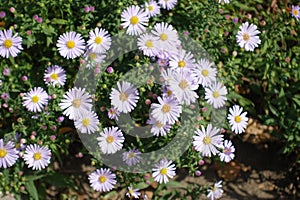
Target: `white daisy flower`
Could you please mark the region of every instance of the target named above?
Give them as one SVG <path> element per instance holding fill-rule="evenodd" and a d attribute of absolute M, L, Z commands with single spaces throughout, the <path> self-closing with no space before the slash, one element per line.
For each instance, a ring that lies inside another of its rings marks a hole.
<path fill-rule="evenodd" d="M 200 86 L 196 83 L 196 79 L 187 71 L 182 71 L 184 72 L 179 72 L 172 74 L 174 75 L 172 80 L 169 81 L 169 87 L 172 92 L 179 101 L 180 103 L 188 105 L 195 102 L 198 97 L 197 93 L 195 92 L 198 88 Z"/>
<path fill-rule="evenodd" d="M 173 26 L 167 23 L 161 22 L 163 23 L 156 23 L 153 30 L 151 32 L 154 36 L 155 38 L 158 42 L 158 47 L 161 51 L 165 51 L 173 53 L 175 53 L 177 52 L 177 48 L 180 44 L 181 43 L 178 37 L 177 31 L 173 29 Z"/>
<path fill-rule="evenodd" d="M 73 120 L 77 119 L 82 116 L 82 113 L 86 110 L 90 111 L 92 107 L 92 102 L 91 95 L 86 92 L 85 88 L 81 88 L 73 87 L 75 88 L 70 89 L 62 96 L 65 98 L 60 101 L 62 102 L 58 104 L 63 111 L 64 109 L 63 114 L 69 117 L 69 119 Z"/>
<path fill-rule="evenodd" d="M 54 66 L 48 67 L 47 67 L 46 71 L 45 69 L 44 80 L 47 85 L 51 85 L 56 86 L 56 85 L 63 86 L 65 83 L 66 79 L 66 75 L 65 70 L 61 67 L 57 65 L 52 65 Z"/>
<path fill-rule="evenodd" d="M 45 105 L 47 105 L 48 101 L 48 95 L 46 91 L 44 91 L 44 89 L 40 87 L 34 87 L 34 88 L 29 91 L 29 92 L 24 94 L 23 99 L 22 105 L 26 107 L 29 111 L 36 112 L 41 112 Z"/>
<path fill-rule="evenodd" d="M 116 175 L 109 170 L 111 169 L 105 168 L 101 168 L 99 169 L 98 169 L 89 175 L 88 179 L 89 179 L 91 187 L 96 191 L 103 192 L 107 192 L 113 189 L 116 183 L 117 183 L 116 179 Z"/>
<path fill-rule="evenodd" d="M 202 85 L 203 87 L 207 87 L 216 81 L 217 69 L 212 67 L 215 64 L 207 59 L 200 59 L 200 61 L 196 64 L 194 69 L 193 70 L 193 75 L 194 73 L 197 79 L 198 79 L 198 83 Z"/>
<path fill-rule="evenodd" d="M 234 151 L 235 153 L 235 148 L 232 143 L 232 142 L 228 140 L 224 140 L 223 148 L 222 151 L 219 152 L 219 156 L 221 161 L 223 161 L 227 163 L 234 159 L 235 156 Z"/>
<path fill-rule="evenodd" d="M 39 145 L 35 144 L 31 144 L 26 147 L 24 157 L 25 162 L 28 166 L 28 167 L 33 169 L 34 170 L 39 170 L 43 169 L 49 165 L 51 157 L 51 152 L 48 148 L 44 146 L 40 147 Z"/>
<path fill-rule="evenodd" d="M 152 169 L 153 173 L 152 172 L 152 176 L 156 182 L 162 183 L 166 183 L 169 182 L 169 178 L 173 178 L 176 174 L 175 171 L 176 169 L 175 164 L 172 164 L 172 161 L 168 161 L 167 159 L 163 159 L 157 164 L 155 164 L 155 168 Z"/>
<path fill-rule="evenodd" d="M 131 149 L 133 150 L 130 150 L 126 152 L 123 153 L 123 160 L 127 165 L 132 166 L 138 164 L 140 161 L 141 157 L 139 156 L 141 153 L 140 151 L 136 149 Z"/>
<path fill-rule="evenodd" d="M 230 3 L 230 0 L 219 0 L 219 3 L 222 3 L 223 2 L 227 4 Z"/>
<path fill-rule="evenodd" d="M 216 109 L 221 107 L 224 106 L 227 100 L 226 94 L 227 96 L 227 92 L 228 94 L 226 87 L 221 84 L 223 83 L 217 82 L 214 83 L 209 86 L 210 87 L 205 88 L 205 98 L 209 104 L 216 108 Z"/>
<path fill-rule="evenodd" d="M 139 191 L 138 193 L 139 189 L 135 189 L 132 187 L 128 187 L 128 193 L 127 191 L 126 196 L 130 197 L 128 198 L 133 198 L 138 199 L 140 197 L 140 193 Z"/>
<path fill-rule="evenodd" d="M 85 42 L 81 35 L 81 34 L 71 31 L 72 32 L 67 32 L 62 35 L 60 35 L 56 45 L 58 48 L 60 55 L 68 59 L 72 59 L 77 57 L 84 53 L 85 46 Z"/>
<path fill-rule="evenodd" d="M 111 127 L 107 128 L 104 128 L 102 132 L 100 133 L 100 137 L 97 137 L 98 144 L 101 150 L 104 154 L 112 154 L 118 151 L 123 148 L 123 143 L 125 139 L 123 136 L 122 132 L 117 128 L 119 127 Z"/>
<path fill-rule="evenodd" d="M 151 116 L 150 115 L 150 119 L 147 120 L 147 124 L 152 125 L 150 132 L 155 136 L 164 136 L 168 133 L 170 132 L 171 126 L 171 125 L 167 124 L 169 123 L 163 124 L 155 119 Z"/>
<path fill-rule="evenodd" d="M 152 111 L 151 112 L 151 116 L 158 121 L 163 124 L 168 124 L 166 123 L 173 124 L 178 120 L 178 119 L 182 111 L 182 107 L 181 106 L 176 98 L 174 98 L 162 97 L 164 98 L 158 97 L 158 104 L 156 103 L 152 103 L 151 106 Z"/>
<path fill-rule="evenodd" d="M 88 69 L 93 69 L 96 65 L 101 64 L 104 60 L 106 56 L 106 54 L 103 54 L 95 53 L 90 49 L 86 49 L 88 50 L 84 53 L 85 65 L 86 63 L 85 67 Z"/>
<path fill-rule="evenodd" d="M 158 2 L 161 6 L 163 9 L 172 10 L 170 9 L 174 8 L 177 3 L 177 0 L 159 0 Z"/>
<path fill-rule="evenodd" d="M 253 24 L 248 25 L 250 24 L 248 22 L 244 22 L 239 28 L 239 30 L 236 36 L 237 43 L 238 43 L 241 48 L 245 48 L 246 51 L 254 51 L 255 47 L 258 47 L 258 43 L 259 45 L 261 42 L 258 35 L 260 32 L 261 31 L 257 30 L 257 26 Z"/>
<path fill-rule="evenodd" d="M 191 52 L 186 52 L 185 50 L 181 50 L 177 52 L 177 54 L 172 55 L 170 58 L 169 64 L 170 68 L 179 72 L 185 71 L 189 71 L 189 72 L 195 68 L 195 60 L 192 55 Z"/>
<path fill-rule="evenodd" d="M 227 118 L 232 129 L 236 134 L 240 134 L 244 132 L 247 126 L 248 118 L 247 116 L 246 118 L 247 112 L 241 113 L 243 112 L 243 108 L 237 105 L 234 105 L 233 107 L 229 109 L 229 113 L 227 117 Z"/>
<path fill-rule="evenodd" d="M 121 15 L 121 20 L 124 22 L 121 24 L 124 28 L 128 28 L 127 29 L 126 33 L 129 35 L 139 35 L 144 32 L 145 32 L 146 28 L 144 27 L 149 25 L 148 24 L 149 19 L 147 13 L 142 9 L 138 6 L 133 5 L 133 6 L 128 7 L 127 9 L 123 11 Z"/>
<path fill-rule="evenodd" d="M 297 22 L 300 17 L 300 8 L 297 4 L 297 6 L 292 5 L 292 9 L 291 13 L 294 18 L 295 16 L 296 21 L 297 19 Z"/>
<path fill-rule="evenodd" d="M 138 39 L 137 45 L 138 45 L 139 50 L 143 51 L 143 54 L 150 57 L 156 56 L 159 52 L 159 50 L 157 46 L 157 42 L 153 36 L 150 34 L 147 33 L 140 35 Z"/>
<path fill-rule="evenodd" d="M 139 98 L 139 93 L 135 86 L 128 82 L 117 82 L 117 89 L 113 88 L 110 94 L 111 103 L 114 108 L 115 108 L 120 112 L 128 113 L 132 111 L 136 105 L 137 102 Z"/>
<path fill-rule="evenodd" d="M 222 186 L 222 181 L 218 181 L 220 182 L 215 183 L 213 187 L 207 190 L 208 193 L 207 196 L 211 200 L 222 198 L 221 197 L 223 193 Z"/>
<path fill-rule="evenodd" d="M 118 120 L 119 115 L 120 117 L 120 112 L 113 107 L 111 107 L 108 111 L 108 118 Z"/>
<path fill-rule="evenodd" d="M 10 54 L 12 57 L 16 57 L 18 53 L 20 53 L 22 49 L 23 51 L 22 44 L 22 39 L 20 36 L 16 36 L 19 34 L 17 32 L 13 37 L 12 32 L 12 30 L 1 30 L 0 33 L 0 55 L 5 58 L 9 58 Z"/>
<path fill-rule="evenodd" d="M 153 17 L 159 15 L 160 13 L 160 7 L 157 3 L 157 2 L 152 0 L 148 2 L 145 2 L 145 10 L 147 14 L 149 17 Z"/>
<path fill-rule="evenodd" d="M 200 152 L 202 156 L 212 157 L 210 156 L 215 155 L 220 151 L 215 147 L 222 148 L 223 146 L 223 135 L 219 134 L 219 132 L 220 130 L 214 127 L 214 129 L 211 124 L 208 124 L 207 128 L 205 130 L 205 128 L 202 124 L 201 129 L 202 130 L 198 129 L 195 131 L 196 135 L 194 136 L 193 137 L 193 145 L 195 148 L 195 150 Z"/>
<path fill-rule="evenodd" d="M 74 126 L 75 124 L 76 129 L 79 129 L 80 133 L 87 134 L 85 133 L 89 134 L 93 133 L 98 130 L 98 126 L 99 122 L 98 117 L 94 111 L 90 111 L 84 110 L 86 111 L 83 111 L 82 115 L 74 121 Z"/>
<path fill-rule="evenodd" d="M 93 53 L 100 54 L 104 53 L 110 48 L 111 44 L 111 38 L 109 32 L 104 29 L 96 27 L 95 29 L 90 31 L 89 34 L 89 39 L 87 43 L 90 50 L 91 49 Z"/>
<path fill-rule="evenodd" d="M 13 166 L 16 162 L 19 156 L 18 155 L 18 151 L 17 151 L 13 142 L 9 141 L 5 144 L 3 140 L 4 139 L 0 139 L 0 168 L 7 168 Z"/>

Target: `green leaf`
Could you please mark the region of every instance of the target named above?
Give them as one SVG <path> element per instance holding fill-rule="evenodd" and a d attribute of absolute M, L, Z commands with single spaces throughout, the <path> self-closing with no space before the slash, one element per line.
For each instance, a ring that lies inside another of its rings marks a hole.
<path fill-rule="evenodd" d="M 73 185 L 73 183 L 71 179 L 64 175 L 57 173 L 53 173 L 52 175 L 46 176 L 48 177 L 44 180 L 48 183 L 57 187 L 62 188 L 68 187 Z"/>
<path fill-rule="evenodd" d="M 26 181 L 25 186 L 26 189 L 29 193 L 31 197 L 35 200 L 39 200 L 38 195 L 38 193 L 33 181 Z"/>
<path fill-rule="evenodd" d="M 25 176 L 25 180 L 28 181 L 34 181 L 42 178 L 46 176 L 46 174 L 42 174 L 44 175 L 31 175 Z"/>
<path fill-rule="evenodd" d="M 141 190 L 142 189 L 148 188 L 150 186 L 144 182 L 139 182 L 141 183 L 137 183 L 135 186 L 135 188 L 137 188 Z"/>
<path fill-rule="evenodd" d="M 54 18 L 55 19 L 52 19 L 51 23 L 54 24 L 59 24 L 64 25 L 62 24 L 67 24 L 67 20 Z"/>
<path fill-rule="evenodd" d="M 172 180 L 170 180 L 167 184 L 166 182 L 166 186 L 174 188 L 185 188 L 187 187 L 183 184 L 179 182 Z"/>

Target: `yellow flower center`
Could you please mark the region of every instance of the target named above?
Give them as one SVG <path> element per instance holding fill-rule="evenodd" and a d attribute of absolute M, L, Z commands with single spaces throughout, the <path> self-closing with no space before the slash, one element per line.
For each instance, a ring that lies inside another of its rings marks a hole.
<path fill-rule="evenodd" d="M 128 99 L 128 95 L 126 93 L 122 92 L 119 97 L 121 101 L 126 101 Z"/>
<path fill-rule="evenodd" d="M 40 152 L 35 152 L 37 153 L 34 153 L 33 157 L 35 161 L 40 160 L 42 157 Z"/>
<path fill-rule="evenodd" d="M 128 158 L 132 158 L 136 156 L 135 155 L 132 151 L 130 154 L 129 152 Z"/>
<path fill-rule="evenodd" d="M 114 137 L 112 136 L 108 136 L 106 139 L 106 140 L 108 143 L 112 143 L 114 141 Z"/>
<path fill-rule="evenodd" d="M 166 41 L 168 38 L 167 34 L 163 33 L 160 35 L 160 39 L 163 41 Z"/>
<path fill-rule="evenodd" d="M 162 112 L 165 113 L 166 113 L 170 112 L 171 108 L 168 104 L 164 104 L 162 108 Z"/>
<path fill-rule="evenodd" d="M 153 46 L 153 42 L 151 40 L 147 40 L 145 44 L 147 46 L 145 47 L 152 48 Z"/>
<path fill-rule="evenodd" d="M 185 89 L 188 87 L 188 84 L 186 80 L 183 80 L 179 83 L 179 87 L 184 90 Z"/>
<path fill-rule="evenodd" d="M 133 26 L 134 25 L 138 24 L 139 20 L 137 16 L 133 16 L 132 18 L 131 16 L 130 22 Z"/>
<path fill-rule="evenodd" d="M 91 60 L 95 60 L 97 56 L 95 53 L 90 53 L 89 56 L 90 61 Z"/>
<path fill-rule="evenodd" d="M 203 139 L 204 144 L 209 145 L 207 144 L 211 144 L 211 138 L 209 136 L 205 136 Z"/>
<path fill-rule="evenodd" d="M 31 98 L 31 99 L 33 103 L 37 103 L 39 101 L 39 97 L 36 95 Z"/>
<path fill-rule="evenodd" d="M 156 125 L 159 129 L 160 128 L 164 125 L 162 123 L 158 122 L 157 121 Z"/>
<path fill-rule="evenodd" d="M 214 98 L 218 98 L 220 96 L 219 92 L 215 91 L 214 93 L 213 91 L 213 96 Z"/>
<path fill-rule="evenodd" d="M 297 10 L 293 10 L 293 15 L 298 16 L 299 15 L 299 11 Z"/>
<path fill-rule="evenodd" d="M 72 102 L 72 106 L 76 108 L 79 108 L 81 105 L 81 100 L 79 99 L 74 99 Z"/>
<path fill-rule="evenodd" d="M 54 80 L 58 80 L 58 74 L 56 73 L 54 73 L 50 75 L 50 78 Z"/>
<path fill-rule="evenodd" d="M 182 60 L 178 62 L 178 66 L 181 68 L 185 67 L 186 65 L 186 63 Z"/>
<path fill-rule="evenodd" d="M 235 119 L 234 117 L 235 122 L 240 123 L 241 121 L 241 117 L 239 116 L 235 116 Z"/>
<path fill-rule="evenodd" d="M 169 97 L 172 95 L 172 91 L 170 90 L 169 91 L 168 89 L 167 94 Z"/>
<path fill-rule="evenodd" d="M 75 42 L 71 40 L 69 41 L 67 41 L 66 44 L 67 48 L 70 49 L 74 48 L 75 46 Z"/>
<path fill-rule="evenodd" d="M 246 32 L 243 36 L 243 40 L 248 41 L 250 37 Z"/>
<path fill-rule="evenodd" d="M 12 47 L 13 43 L 12 40 L 8 39 L 6 39 L 3 44 L 4 44 L 5 47 L 8 48 Z"/>
<path fill-rule="evenodd" d="M 162 168 L 160 171 L 160 172 L 162 175 L 166 175 L 167 173 L 167 169 L 166 168 Z"/>
<path fill-rule="evenodd" d="M 106 182 L 107 179 L 106 176 L 100 176 L 99 178 L 99 182 L 102 183 Z"/>
<path fill-rule="evenodd" d="M 0 151 L 0 158 L 4 158 L 6 156 L 7 152 L 5 149 L 1 148 Z"/>
<path fill-rule="evenodd" d="M 153 10 L 153 6 L 151 5 L 149 5 L 148 8 L 149 11 L 152 11 Z"/>
<path fill-rule="evenodd" d="M 90 119 L 88 118 L 84 118 L 82 121 L 83 126 L 87 126 L 86 127 L 90 125 Z"/>
<path fill-rule="evenodd" d="M 94 40 L 95 43 L 97 44 L 101 44 L 102 42 L 102 38 L 97 36 Z"/>
<path fill-rule="evenodd" d="M 202 70 L 201 74 L 205 77 L 207 77 L 209 73 L 209 71 L 205 69 L 203 70 Z"/>

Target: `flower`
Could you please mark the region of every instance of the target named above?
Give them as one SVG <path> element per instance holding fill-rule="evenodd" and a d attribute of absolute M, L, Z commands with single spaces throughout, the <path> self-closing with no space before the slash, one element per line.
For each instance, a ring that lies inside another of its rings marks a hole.
<path fill-rule="evenodd" d="M 149 117 L 151 118 L 147 120 L 147 124 L 153 125 L 152 126 L 150 132 L 155 136 L 164 136 L 168 133 L 170 132 L 171 126 L 171 125 L 167 124 L 169 123 L 163 124 L 161 123 L 155 119 L 151 116 Z"/>
<path fill-rule="evenodd" d="M 0 14 L 0 18 L 3 18 L 1 19 L 5 18 L 6 14 L 6 12 L 5 11 L 1 11 Z"/>
<path fill-rule="evenodd" d="M 89 48 L 95 53 L 104 53 L 109 49 L 111 45 L 111 41 L 110 34 L 104 29 L 96 27 L 93 32 L 93 30 L 92 29 L 89 33 L 89 39 L 87 43 Z"/>
<path fill-rule="evenodd" d="M 195 61 L 192 54 L 189 52 L 184 51 L 186 50 L 180 50 L 175 54 L 170 57 L 169 65 L 172 70 L 175 70 L 179 72 L 185 71 L 189 71 L 195 68 Z"/>
<path fill-rule="evenodd" d="M 222 181 L 218 181 L 220 182 L 215 183 L 213 187 L 207 190 L 208 192 L 207 197 L 211 199 L 210 200 L 218 199 L 221 198 L 222 194 L 223 194 L 222 185 Z"/>
<path fill-rule="evenodd" d="M 28 167 L 33 169 L 34 170 L 39 170 L 43 169 L 49 165 L 51 157 L 51 152 L 47 147 L 43 146 L 42 147 L 36 144 L 31 144 L 26 147 L 24 157 L 25 162 L 28 166 Z"/>
<path fill-rule="evenodd" d="M 212 154 L 215 155 L 219 152 L 217 148 L 215 147 L 222 148 L 223 144 L 222 145 L 223 139 L 223 135 L 219 134 L 219 129 L 218 129 L 214 127 L 214 129 L 211 124 L 208 124 L 208 125 L 205 131 L 205 128 L 202 124 L 201 129 L 202 130 L 198 129 L 195 131 L 196 135 L 194 136 L 193 137 L 193 145 L 195 148 L 195 150 L 200 152 L 202 156 L 212 157 L 211 156 Z"/>
<path fill-rule="evenodd" d="M 184 72 L 177 72 L 173 74 L 173 79 L 169 80 L 168 85 L 169 83 L 169 88 L 179 101 L 181 103 L 185 103 L 186 105 L 190 105 L 190 103 L 194 103 L 198 97 L 197 93 L 195 92 L 198 88 L 200 86 L 196 83 L 196 79 L 187 71 L 182 71 Z"/>
<path fill-rule="evenodd" d="M 215 109 L 219 108 L 225 105 L 227 98 L 226 96 L 228 92 L 227 91 L 226 87 L 221 84 L 223 83 L 217 82 L 214 83 L 209 86 L 210 87 L 205 88 L 205 98 L 209 104 L 211 104 Z"/>
<path fill-rule="evenodd" d="M 160 6 L 154 1 L 152 0 L 148 2 L 145 2 L 145 10 L 147 14 L 149 17 L 153 17 L 160 14 Z"/>
<path fill-rule="evenodd" d="M 72 120 L 77 119 L 81 117 L 82 113 L 86 110 L 90 111 L 92 107 L 92 103 L 91 105 L 92 100 L 90 94 L 88 94 L 85 90 L 85 88 L 79 88 L 75 87 L 70 89 L 62 96 L 64 97 L 59 104 L 60 107 L 63 111 L 64 109 L 63 114 L 67 116 Z"/>
<path fill-rule="evenodd" d="M 84 66 L 88 69 L 91 69 L 95 67 L 96 66 L 98 65 L 96 64 L 101 64 L 104 60 L 106 56 L 104 53 L 94 53 L 91 49 L 87 49 L 87 50 L 84 54 L 84 58 L 86 62 L 86 66 Z"/>
<path fill-rule="evenodd" d="M 123 155 L 123 160 L 126 164 L 130 166 L 138 164 L 140 161 L 141 157 L 139 156 L 141 153 L 140 151 L 136 149 L 132 149 L 132 150 L 127 151 L 129 152 L 124 152 Z"/>
<path fill-rule="evenodd" d="M 158 97 L 159 104 L 155 103 L 151 104 L 151 110 L 152 108 L 151 115 L 152 117 L 158 121 L 163 124 L 169 123 L 170 124 L 174 124 L 178 119 L 182 111 L 182 107 L 181 106 L 176 98 L 168 97 L 162 97 L 164 98 Z"/>
<path fill-rule="evenodd" d="M 22 105 L 26 107 L 29 111 L 36 112 L 41 112 L 44 107 L 48 102 L 48 95 L 46 91 L 44 91 L 44 89 L 40 87 L 34 87 L 34 88 L 29 91 L 29 92 L 24 94 L 23 98 L 23 102 Z"/>
<path fill-rule="evenodd" d="M 80 132 L 84 134 L 86 133 L 89 134 L 93 133 L 98 130 L 98 126 L 99 122 L 98 117 L 94 111 L 89 111 L 85 110 L 79 118 L 74 121 L 74 124 L 77 130 L 78 128 Z"/>
<path fill-rule="evenodd" d="M 215 65 L 213 64 L 215 63 L 208 61 L 210 60 L 204 59 L 200 59 L 200 61 L 196 64 L 194 69 L 193 70 L 193 75 L 194 73 L 197 79 L 198 79 L 198 83 L 202 85 L 203 87 L 207 87 L 212 84 L 212 83 L 216 81 L 216 78 L 217 70 L 211 66 Z"/>
<path fill-rule="evenodd" d="M 142 9 L 138 6 L 133 5 L 133 6 L 128 7 L 127 9 L 123 11 L 121 15 L 121 19 L 123 22 L 121 25 L 125 28 L 127 28 L 126 33 L 129 35 L 138 35 L 145 31 L 146 30 L 145 26 L 149 25 L 148 24 L 149 19 L 147 13 Z"/>
<path fill-rule="evenodd" d="M 232 144 L 232 142 L 228 140 L 224 140 L 223 149 L 220 153 L 219 151 L 219 156 L 221 161 L 223 161 L 227 163 L 231 161 L 235 156 L 234 151 L 235 153 L 235 148 Z"/>
<path fill-rule="evenodd" d="M 113 189 L 115 184 L 117 183 L 116 179 L 116 175 L 109 170 L 111 169 L 105 168 L 101 168 L 99 169 L 98 169 L 89 175 L 88 179 L 89 179 L 91 187 L 96 191 L 103 192 L 107 192 Z"/>
<path fill-rule="evenodd" d="M 81 55 L 84 51 L 85 47 L 85 42 L 81 35 L 73 31 L 69 32 L 67 32 L 62 35 L 60 35 L 56 45 L 58 48 L 60 55 L 68 59 L 72 59 L 77 57 Z"/>
<path fill-rule="evenodd" d="M 159 49 L 158 49 L 156 40 L 153 35 L 146 33 L 144 34 L 142 34 L 138 39 L 137 45 L 138 45 L 139 50 L 143 51 L 143 54 L 150 57 L 155 56 L 159 53 Z"/>
<path fill-rule="evenodd" d="M 241 48 L 245 48 L 246 51 L 254 51 L 254 48 L 259 46 L 257 45 L 261 43 L 261 41 L 257 35 L 261 32 L 257 30 L 257 26 L 253 24 L 248 25 L 250 24 L 248 22 L 244 22 L 239 28 L 239 30 L 236 36 L 237 43 L 238 43 Z"/>
<path fill-rule="evenodd" d="M 138 193 L 139 189 L 133 189 L 133 187 L 128 187 L 128 193 L 127 191 L 126 196 L 130 197 L 128 198 L 132 197 L 138 199 L 140 195 L 140 193 L 139 191 Z"/>
<path fill-rule="evenodd" d="M 300 8 L 297 4 L 297 6 L 292 5 L 292 11 L 291 12 L 293 17 L 297 18 L 296 19 L 297 21 L 300 17 Z"/>
<path fill-rule="evenodd" d="M 102 129 L 104 130 L 100 133 L 100 137 L 97 137 L 98 142 L 99 140 L 98 144 L 101 150 L 104 154 L 112 154 L 116 152 L 121 149 L 122 149 L 123 143 L 125 139 L 123 136 L 122 132 L 117 128 L 119 127 L 111 127 Z"/>
<path fill-rule="evenodd" d="M 9 58 L 10 54 L 12 57 L 16 57 L 18 53 L 20 53 L 22 49 L 23 51 L 22 44 L 22 39 L 20 36 L 16 36 L 19 34 L 17 32 L 13 37 L 12 34 L 12 30 L 2 30 L 4 31 L 0 31 L 0 55 L 5 58 Z"/>
<path fill-rule="evenodd" d="M 110 94 L 111 104 L 120 112 L 128 113 L 132 111 L 136 105 L 137 102 L 139 98 L 139 93 L 135 86 L 128 82 L 124 82 L 117 82 L 117 89 L 113 88 Z"/>
<path fill-rule="evenodd" d="M 155 168 L 152 169 L 153 173 L 152 174 L 152 178 L 153 176 L 154 180 L 160 183 L 165 183 L 169 182 L 169 178 L 173 178 L 176 174 L 175 171 L 176 169 L 175 164 L 172 164 L 172 161 L 168 161 L 167 159 L 161 159 L 159 163 L 155 164 Z"/>
<path fill-rule="evenodd" d="M 0 139 L 0 167 L 7 168 L 13 166 L 16 162 L 19 156 L 18 155 L 18 151 L 17 151 L 13 142 L 9 141 L 5 144 L 4 143 L 3 139 Z"/>
<path fill-rule="evenodd" d="M 230 0 L 219 0 L 219 3 L 222 3 L 223 2 L 227 4 L 230 3 Z"/>
<path fill-rule="evenodd" d="M 110 119 L 114 119 L 118 120 L 119 115 L 120 117 L 120 112 L 114 108 L 112 107 L 111 107 L 108 112 L 108 116 Z"/>
<path fill-rule="evenodd" d="M 234 105 L 233 107 L 229 109 L 229 113 L 227 117 L 231 126 L 232 132 L 233 130 L 236 134 L 240 134 L 244 132 L 246 128 L 248 120 L 248 117 L 246 117 L 247 112 L 241 113 L 243 112 L 243 108 L 237 105 Z"/>
<path fill-rule="evenodd" d="M 53 66 L 49 67 L 45 70 L 44 79 L 44 80 L 47 85 L 51 84 L 55 86 L 56 85 L 63 86 L 65 83 L 66 79 L 66 75 L 65 70 L 61 67 L 57 65 L 51 65 Z"/>
<path fill-rule="evenodd" d="M 169 10 L 173 8 L 174 8 L 177 3 L 177 0 L 159 0 L 158 2 L 161 6 L 164 10 L 165 9 Z"/>
<path fill-rule="evenodd" d="M 11 96 L 7 93 L 2 93 L 1 95 L 1 99 L 4 100 L 8 100 L 10 97 Z"/>
<path fill-rule="evenodd" d="M 163 23 L 156 23 L 153 30 L 151 32 L 154 36 L 155 40 L 159 41 L 158 42 L 158 48 L 162 51 L 172 52 L 176 53 L 177 51 L 177 46 L 179 46 L 181 42 L 180 41 L 178 37 L 177 31 L 173 29 L 173 26 L 167 23 L 161 22 Z"/>

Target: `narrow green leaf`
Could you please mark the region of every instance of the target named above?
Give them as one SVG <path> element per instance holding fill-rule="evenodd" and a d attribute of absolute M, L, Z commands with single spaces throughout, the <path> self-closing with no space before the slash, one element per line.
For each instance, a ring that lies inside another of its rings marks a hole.
<path fill-rule="evenodd" d="M 31 197 L 35 200 L 39 200 L 38 195 L 38 193 L 33 181 L 26 181 L 25 186 L 26 189 L 29 193 Z"/>

